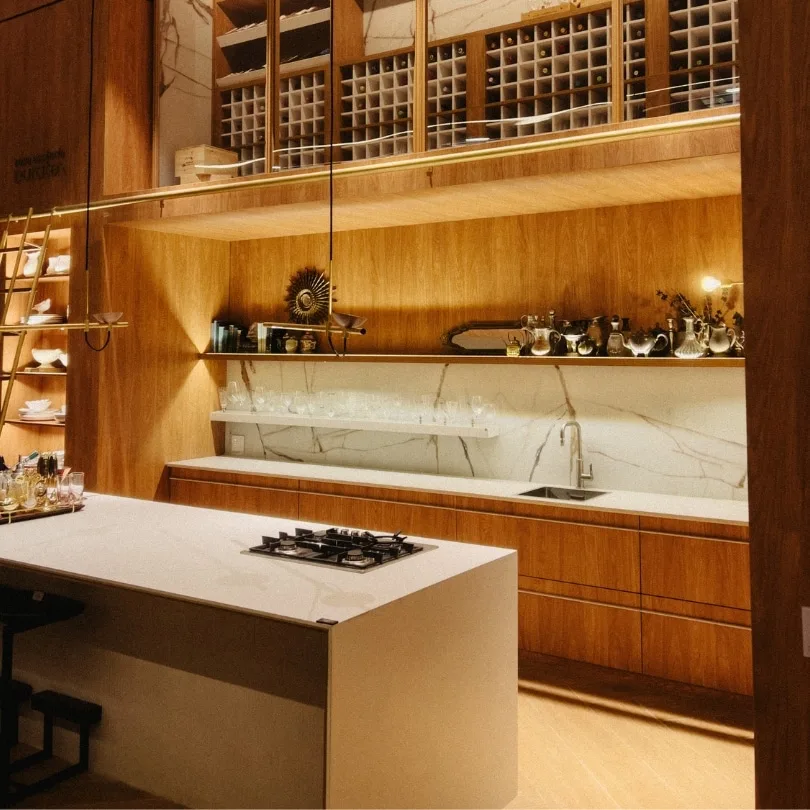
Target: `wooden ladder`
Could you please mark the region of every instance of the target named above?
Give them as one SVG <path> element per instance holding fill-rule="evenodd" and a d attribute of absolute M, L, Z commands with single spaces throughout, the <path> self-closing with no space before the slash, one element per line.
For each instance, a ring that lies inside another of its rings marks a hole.
<path fill-rule="evenodd" d="M 7 370 L 3 370 L 2 379 L 7 383 L 2 399 L 2 406 L 0 410 L 0 438 L 6 422 L 14 384 L 16 380 L 23 348 L 29 330 L 22 330 L 17 333 L 10 333 L 3 328 L 12 325 L 8 323 L 13 294 L 23 292 L 28 292 L 21 323 L 28 324 L 33 308 L 44 264 L 46 251 L 53 220 L 53 213 L 48 219 L 43 238 L 35 273 L 32 277 L 24 277 L 25 281 L 30 281 L 30 287 L 17 288 L 22 260 L 25 250 L 29 248 L 39 248 L 40 245 L 27 243 L 34 209 L 29 209 L 19 243 L 18 247 L 9 247 L 11 216 L 7 217 L 4 230 L 0 241 L 0 256 L 7 257 L 6 269 L 13 256 L 13 272 L 9 278 L 6 271 L 2 275 L 3 286 L 3 298 L 2 315 L 0 319 L 0 359 L 5 357 L 5 340 L 8 335 L 15 337 L 17 341 L 11 367 Z"/>

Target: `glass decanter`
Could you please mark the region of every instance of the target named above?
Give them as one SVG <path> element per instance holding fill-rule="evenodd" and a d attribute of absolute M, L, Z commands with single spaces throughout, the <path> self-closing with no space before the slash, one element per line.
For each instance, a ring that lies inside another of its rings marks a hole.
<path fill-rule="evenodd" d="M 695 319 L 692 317 L 684 317 L 685 331 L 685 335 L 681 344 L 675 350 L 675 356 L 681 359 L 698 359 L 705 356 L 707 352 L 705 345 L 701 341 L 695 331 Z"/>

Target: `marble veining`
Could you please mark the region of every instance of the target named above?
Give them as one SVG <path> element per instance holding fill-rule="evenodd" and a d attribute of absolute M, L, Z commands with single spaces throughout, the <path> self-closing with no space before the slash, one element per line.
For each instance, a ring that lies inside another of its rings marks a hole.
<path fill-rule="evenodd" d="M 174 155 L 178 149 L 210 142 L 211 123 L 213 22 L 213 0 L 160 0 L 158 31 L 160 73 L 158 127 L 160 147 L 160 185 L 171 185 L 174 181 Z"/>
<path fill-rule="evenodd" d="M 586 367 L 433 365 L 429 364 L 293 363 L 271 362 L 229 362 L 229 379 L 279 392 L 352 390 L 370 393 L 391 392 L 402 396 L 465 401 L 477 394 L 497 404 L 500 435 L 493 440 L 264 425 L 230 425 L 227 432 L 245 436 L 246 456 L 260 459 L 473 478 L 558 483 L 572 480 L 575 460 L 570 440 L 561 446 L 558 432 L 567 419 L 578 419 L 582 425 L 585 461 L 594 465 L 594 488 L 747 501 L 747 462 L 744 373 L 742 369 Z"/>

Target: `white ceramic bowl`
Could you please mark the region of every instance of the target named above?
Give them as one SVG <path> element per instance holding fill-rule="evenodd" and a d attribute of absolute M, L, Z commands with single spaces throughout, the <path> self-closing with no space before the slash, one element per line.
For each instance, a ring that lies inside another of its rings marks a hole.
<path fill-rule="evenodd" d="M 58 349 L 32 349 L 32 355 L 35 361 L 43 368 L 53 368 L 52 364 L 58 359 L 62 353 L 62 351 Z"/>
<path fill-rule="evenodd" d="M 40 400 L 32 401 L 25 401 L 26 409 L 30 412 L 39 412 L 46 411 L 51 404 L 51 400 L 45 399 Z"/>

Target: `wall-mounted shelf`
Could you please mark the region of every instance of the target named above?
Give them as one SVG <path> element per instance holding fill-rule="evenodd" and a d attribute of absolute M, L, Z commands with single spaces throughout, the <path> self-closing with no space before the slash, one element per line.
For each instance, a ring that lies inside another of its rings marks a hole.
<path fill-rule="evenodd" d="M 266 39 L 267 35 L 267 20 L 259 23 L 251 23 L 245 26 L 233 30 L 216 38 L 220 48 L 231 47 L 261 39 Z"/>
<path fill-rule="evenodd" d="M 17 372 L 17 376 L 33 376 L 41 378 L 65 378 L 67 375 L 67 371 L 53 371 L 49 372 L 43 371 L 39 371 L 35 369 L 28 370 L 20 370 Z M 2 375 L 2 379 L 4 380 L 9 378 L 9 374 L 4 372 Z"/>
<path fill-rule="evenodd" d="M 376 419 L 354 419 L 339 417 L 323 417 L 288 414 L 279 415 L 262 412 L 216 411 L 211 414 L 211 422 L 238 424 L 291 426 L 343 430 L 366 431 L 445 436 L 485 439 L 496 437 L 500 433 L 497 425 L 480 426 L 410 422 Z"/>
<path fill-rule="evenodd" d="M 729 357 L 710 357 L 693 360 L 665 357 L 640 358 L 624 357 L 570 358 L 565 356 L 545 357 L 524 356 L 513 358 L 500 355 L 458 355 L 452 354 L 421 355 L 351 354 L 339 357 L 332 354 L 303 354 L 231 353 L 204 353 L 200 357 L 210 360 L 305 362 L 412 363 L 467 364 L 486 364 L 524 366 L 535 365 L 558 366 L 587 366 L 645 368 L 665 367 L 672 368 L 745 368 L 745 358 Z"/>
<path fill-rule="evenodd" d="M 5 424 L 12 424 L 16 426 L 29 426 L 40 427 L 61 428 L 65 428 L 65 422 L 48 421 L 43 420 L 41 421 L 29 420 L 7 419 Z"/>

